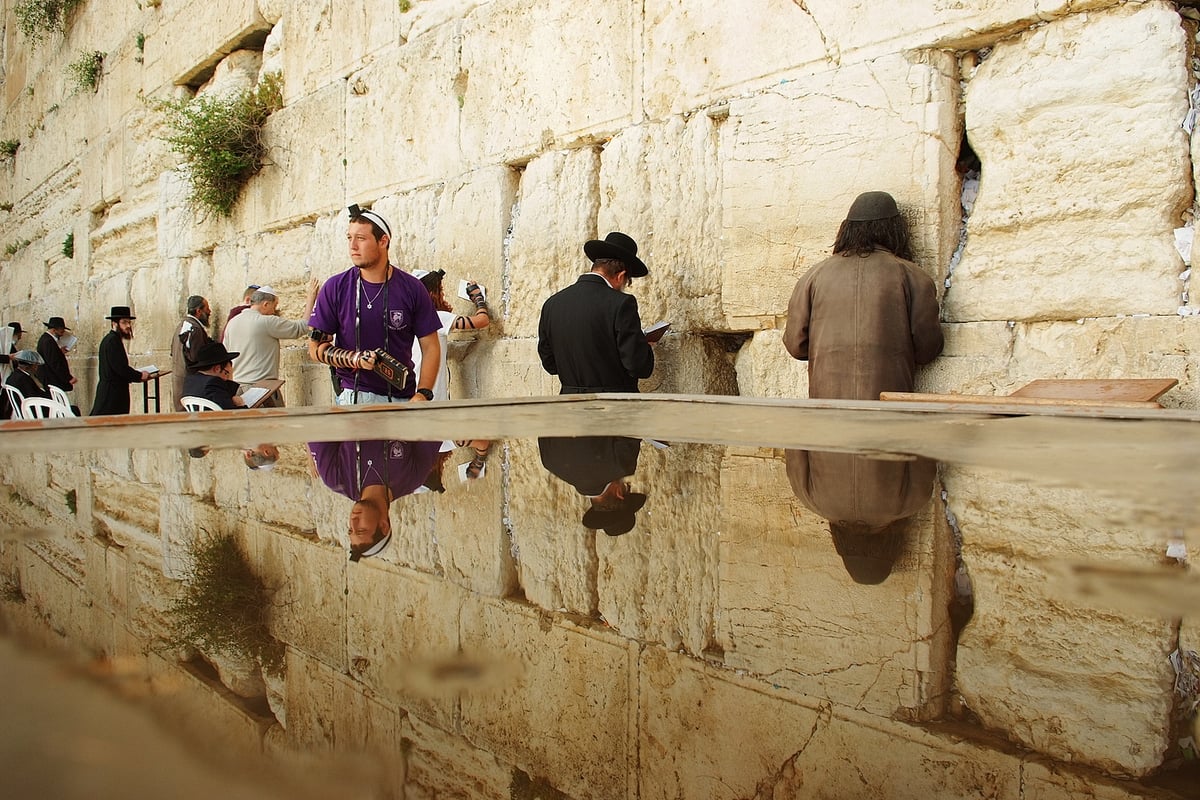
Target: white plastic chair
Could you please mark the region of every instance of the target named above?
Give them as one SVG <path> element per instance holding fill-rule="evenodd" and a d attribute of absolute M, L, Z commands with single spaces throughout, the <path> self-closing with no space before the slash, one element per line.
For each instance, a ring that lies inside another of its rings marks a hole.
<path fill-rule="evenodd" d="M 52 398 L 70 411 L 72 405 L 69 397 L 66 392 L 59 387 L 54 385 L 48 385 Z M 70 416 L 74 416 L 74 412 L 70 412 Z"/>
<path fill-rule="evenodd" d="M 15 420 L 24 419 L 24 405 L 25 399 L 20 390 L 8 384 L 4 384 L 4 388 L 7 394 L 12 411 L 11 418 Z"/>
<path fill-rule="evenodd" d="M 190 412 L 195 412 L 208 410 L 217 411 L 222 410 L 221 406 L 214 402 L 206 398 L 195 396 L 182 396 L 181 402 L 185 409 Z"/>
<path fill-rule="evenodd" d="M 23 419 L 64 418 L 73 416 L 68 406 L 64 406 L 56 401 L 38 397 L 30 397 L 23 400 Z"/>

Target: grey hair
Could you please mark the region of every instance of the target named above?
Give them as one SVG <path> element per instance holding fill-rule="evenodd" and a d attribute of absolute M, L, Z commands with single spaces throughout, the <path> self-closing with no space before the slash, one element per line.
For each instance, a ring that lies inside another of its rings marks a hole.
<path fill-rule="evenodd" d="M 269 299 L 276 299 L 276 295 L 256 290 L 250 297 L 250 304 L 256 304 Z"/>

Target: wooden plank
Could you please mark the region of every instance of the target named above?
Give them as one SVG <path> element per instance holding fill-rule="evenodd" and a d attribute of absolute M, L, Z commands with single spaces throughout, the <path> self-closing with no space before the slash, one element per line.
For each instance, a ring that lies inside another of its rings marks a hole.
<path fill-rule="evenodd" d="M 1040 398 L 1049 398 L 1063 400 L 1137 401 L 1144 402 L 1153 401 L 1178 384 L 1178 380 L 1173 378 L 1150 378 L 1146 379 L 1050 379 L 1036 380 L 1012 393 L 1009 397 Z"/>
<path fill-rule="evenodd" d="M 940 394 L 895 392 L 882 392 L 879 400 L 955 404 L 974 404 L 1001 407 L 1035 407 L 1039 406 L 1048 407 L 1079 406 L 1083 407 L 1100 406 L 1111 408 L 1162 408 L 1159 403 L 1151 401 L 1108 400 L 1070 398 L 1001 396 L 993 395 Z"/>

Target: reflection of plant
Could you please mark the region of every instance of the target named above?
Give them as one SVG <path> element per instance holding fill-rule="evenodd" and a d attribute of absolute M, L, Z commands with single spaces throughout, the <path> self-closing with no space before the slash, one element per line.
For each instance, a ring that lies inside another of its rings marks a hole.
<path fill-rule="evenodd" d="M 270 635 L 267 623 L 269 603 L 266 589 L 231 536 L 204 533 L 195 538 L 190 547 L 191 567 L 182 591 L 169 608 L 170 626 L 174 644 L 192 646 L 204 651 L 215 651 L 239 658 L 256 660 L 269 672 L 279 674 L 283 667 L 284 646 Z"/>
<path fill-rule="evenodd" d="M 46 39 L 52 32 L 65 32 L 67 19 L 71 12 L 83 4 L 83 0 L 19 0 L 13 10 L 22 33 L 34 44 Z"/>
<path fill-rule="evenodd" d="M 144 32 L 139 31 L 136 35 L 135 43 L 138 53 L 134 60 L 138 63 L 144 63 L 145 36 Z"/>
<path fill-rule="evenodd" d="M 0 211 L 9 212 L 12 210 L 13 206 L 12 202 L 4 202 L 0 204 Z"/>
<path fill-rule="evenodd" d="M 81 52 L 78 59 L 67 66 L 67 73 L 75 85 L 77 90 L 85 90 L 96 91 L 100 80 L 105 54 L 99 51 Z"/>
<path fill-rule="evenodd" d="M 14 139 L 9 139 L 0 141 L 0 161 L 6 161 L 14 158 L 20 146 L 20 140 Z"/>
<path fill-rule="evenodd" d="M 62 248 L 62 254 L 68 258 L 73 258 L 74 252 L 74 233 L 72 232 L 65 237 Z"/>
<path fill-rule="evenodd" d="M 399 10 L 402 13 L 406 13 L 411 10 L 412 6 L 411 0 L 398 0 Z"/>
<path fill-rule="evenodd" d="M 202 96 L 189 100 L 168 101 L 158 104 L 173 132 L 164 139 L 185 163 L 192 189 L 190 197 L 193 207 L 202 212 L 229 217 L 243 187 L 265 164 L 266 148 L 262 136 L 262 129 L 269 115 L 282 107 L 282 79 L 279 73 L 270 73 L 255 87 L 229 97 Z"/>

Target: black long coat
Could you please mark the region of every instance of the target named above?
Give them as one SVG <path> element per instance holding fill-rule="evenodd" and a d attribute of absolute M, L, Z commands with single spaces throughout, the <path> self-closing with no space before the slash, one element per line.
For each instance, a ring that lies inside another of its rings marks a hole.
<path fill-rule="evenodd" d="M 130 410 L 129 384 L 141 382 L 141 373 L 129 366 L 128 357 L 122 339 L 117 331 L 112 330 L 102 340 L 98 349 L 98 383 L 94 404 L 91 411 L 91 416 L 106 415 L 128 414 Z"/>
<path fill-rule="evenodd" d="M 576 283 L 551 296 L 543 305 L 540 318 L 538 352 L 544 369 L 550 374 L 560 376 L 562 394 L 601 392 L 638 392 L 638 380 L 651 376 L 654 366 L 654 354 L 642 330 L 637 301 L 632 295 L 612 289 L 600 274 L 588 273 L 581 276 Z"/>
<path fill-rule="evenodd" d="M 37 345 L 37 352 L 44 359 L 44 364 L 39 367 L 38 374 L 43 383 L 55 386 L 66 392 L 72 391 L 71 374 L 67 360 L 56 338 L 50 332 L 42 333 Z"/>
<path fill-rule="evenodd" d="M 543 465 L 548 471 L 570 484 L 581 494 L 592 496 L 601 494 L 610 482 L 632 475 L 636 472 L 640 452 L 641 440 L 636 438 L 609 436 L 587 437 L 544 437 L 538 439 L 540 457 Z"/>

